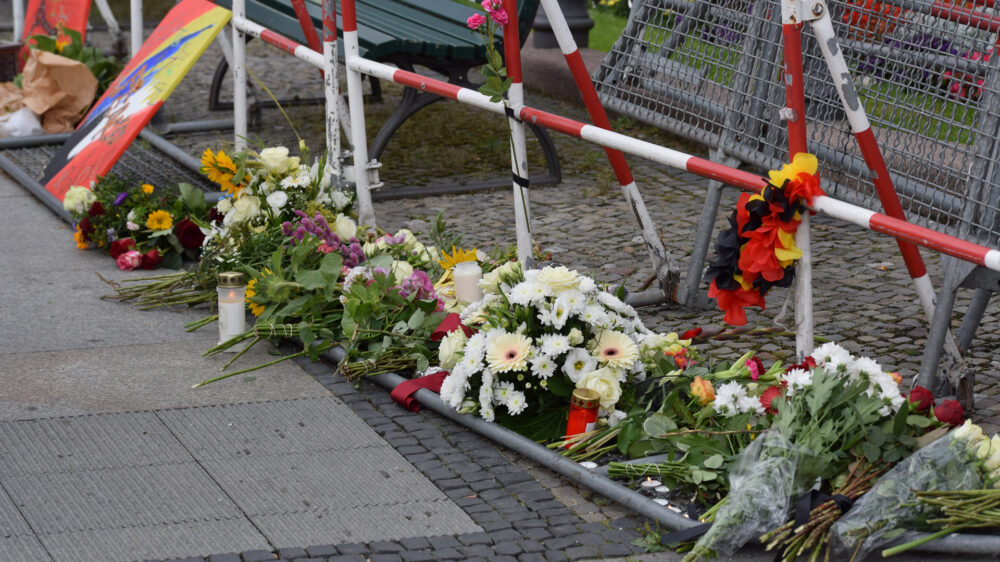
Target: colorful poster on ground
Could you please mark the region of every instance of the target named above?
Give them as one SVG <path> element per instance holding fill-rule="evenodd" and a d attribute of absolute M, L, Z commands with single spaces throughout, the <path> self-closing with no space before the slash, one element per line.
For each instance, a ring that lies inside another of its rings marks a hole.
<path fill-rule="evenodd" d="M 84 119 L 71 137 L 53 157 L 46 168 L 44 181 L 47 190 L 61 201 L 69 187 L 76 185 L 88 186 L 99 176 L 106 175 L 230 18 L 231 12 L 204 0 L 183 0 L 170 11 L 145 42 L 142 47 Z"/>
<path fill-rule="evenodd" d="M 34 35 L 58 36 L 59 43 L 69 43 L 69 38 L 60 32 L 62 27 L 78 31 L 85 42 L 86 28 L 91 4 L 91 0 L 29 0 L 26 7 L 22 41 L 26 45 L 19 54 L 19 59 L 22 63 L 27 59 L 29 38 Z"/>

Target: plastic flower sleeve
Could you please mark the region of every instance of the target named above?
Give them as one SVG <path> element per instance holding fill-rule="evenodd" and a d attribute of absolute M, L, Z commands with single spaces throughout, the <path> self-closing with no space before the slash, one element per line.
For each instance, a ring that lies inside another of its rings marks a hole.
<path fill-rule="evenodd" d="M 793 444 L 781 434 L 775 431 L 770 431 L 761 435 L 740 453 L 730 472 L 730 491 L 711 528 L 703 535 L 685 561 L 711 557 L 713 553 L 730 555 L 749 541 L 786 522 L 793 496 L 799 495 L 808 489 L 813 482 L 799 482 L 797 475 L 797 466 L 802 456 L 812 456 L 809 452 Z"/>
<path fill-rule="evenodd" d="M 853 506 L 832 528 L 832 559 L 864 559 L 867 554 L 886 545 L 907 531 L 913 530 L 935 510 L 918 501 L 913 490 L 936 491 L 980 488 L 982 484 L 973 460 L 969 462 L 965 441 L 953 438 L 953 432 L 921 449 L 902 461 L 880 478 L 869 492 L 860 498 Z"/>

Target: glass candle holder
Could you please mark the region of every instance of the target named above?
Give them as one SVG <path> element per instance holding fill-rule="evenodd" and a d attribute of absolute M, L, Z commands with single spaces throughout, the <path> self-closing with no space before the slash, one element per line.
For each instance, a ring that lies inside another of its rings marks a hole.
<path fill-rule="evenodd" d="M 455 289 L 455 296 L 457 300 L 467 303 L 477 302 L 483 298 L 483 294 L 478 284 L 479 281 L 482 277 L 482 270 L 478 263 L 474 261 L 456 263 L 453 270 L 453 278 Z"/>
<path fill-rule="evenodd" d="M 584 388 L 578 388 L 573 390 L 565 435 L 568 437 L 593 430 L 595 428 L 598 414 L 600 394 L 595 390 Z M 573 444 L 567 444 L 565 448 L 571 448 Z"/>
<path fill-rule="evenodd" d="M 219 279 L 217 287 L 218 297 L 218 320 L 220 344 L 242 333 L 246 330 L 245 287 L 242 272 L 224 272 L 219 274 Z M 227 351 L 237 351 L 237 345 L 228 349 Z"/>

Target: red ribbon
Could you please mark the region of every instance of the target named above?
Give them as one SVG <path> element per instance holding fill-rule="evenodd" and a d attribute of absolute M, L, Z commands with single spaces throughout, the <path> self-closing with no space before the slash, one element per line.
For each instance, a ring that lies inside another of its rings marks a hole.
<path fill-rule="evenodd" d="M 391 397 L 396 403 L 412 412 L 417 412 L 420 408 L 420 404 L 413 395 L 420 389 L 427 389 L 439 394 L 443 380 L 449 373 L 446 371 L 439 371 L 439 372 L 418 378 L 405 381 L 394 388 L 391 393 Z"/>
<path fill-rule="evenodd" d="M 467 337 L 471 337 L 475 332 L 473 329 L 461 323 L 460 316 L 456 313 L 449 313 L 435 330 L 432 334 L 430 339 L 433 341 L 439 341 L 447 334 L 461 327 Z"/>

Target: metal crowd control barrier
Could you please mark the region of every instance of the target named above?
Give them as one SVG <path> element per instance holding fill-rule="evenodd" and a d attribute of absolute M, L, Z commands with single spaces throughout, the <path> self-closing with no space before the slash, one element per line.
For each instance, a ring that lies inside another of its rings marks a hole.
<path fill-rule="evenodd" d="M 996 46 L 1000 19 L 991 0 L 968 7 L 939 0 L 831 0 L 826 3 L 838 42 L 831 45 L 846 63 L 835 84 L 818 47 L 829 41 L 807 37 L 803 63 L 809 151 L 819 156 L 823 189 L 831 196 L 872 210 L 884 203 L 887 213 L 962 239 L 996 247 L 1000 238 L 1000 172 L 997 168 L 1000 101 Z M 785 121 L 789 119 L 782 76 L 782 15 L 778 4 L 768 0 L 636 0 L 626 30 L 606 58 L 594 80 L 606 107 L 712 147 L 712 160 L 732 165 L 740 161 L 765 171 L 786 161 Z M 977 288 L 959 335 L 958 349 L 967 349 L 992 292 L 1000 289 L 997 276 L 945 257 L 944 276 L 936 308 L 917 253 L 904 256 L 932 322 L 918 383 L 931 387 L 948 331 L 956 290 L 960 285 Z M 721 183 L 711 181 L 690 267 L 681 294 L 689 305 L 695 303 L 721 190 Z M 971 398 L 972 378 L 964 377 L 957 350 L 947 346 L 948 360 L 941 369 Z M 852 119 L 857 112 L 867 113 L 889 172 L 862 149 L 875 142 Z M 894 185 L 900 206 L 882 200 L 879 183 Z M 837 94 L 843 89 L 846 108 Z"/>

